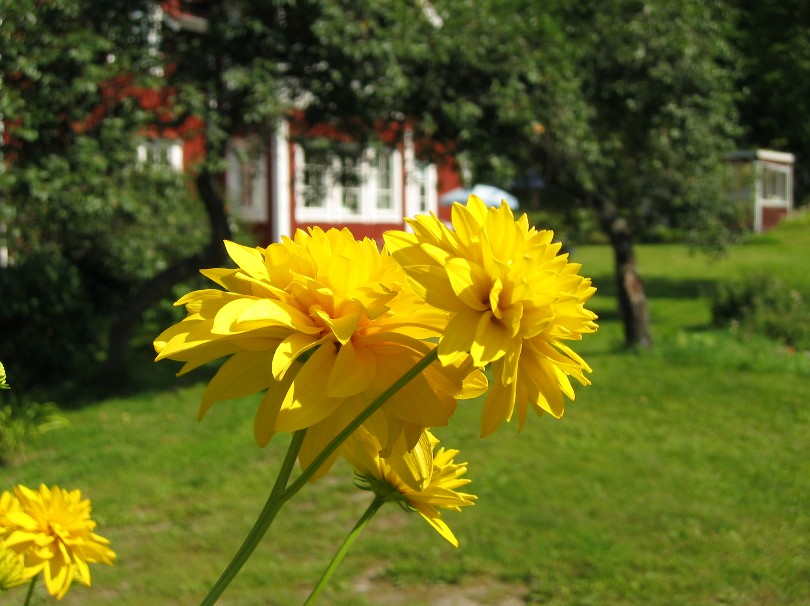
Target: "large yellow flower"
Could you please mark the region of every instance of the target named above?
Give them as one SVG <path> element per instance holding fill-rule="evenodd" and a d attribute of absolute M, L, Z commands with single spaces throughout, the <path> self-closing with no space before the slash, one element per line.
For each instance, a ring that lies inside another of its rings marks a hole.
<path fill-rule="evenodd" d="M 453 463 L 458 451 L 441 448 L 434 452 L 439 442 L 428 430 L 424 431 L 415 447 L 409 451 L 395 448 L 389 457 L 379 456 L 380 444 L 374 436 L 361 428 L 352 435 L 342 448 L 343 454 L 369 489 L 385 499 L 403 504 L 409 509 L 417 511 L 436 531 L 457 548 L 458 540 L 441 517 L 440 508 L 459 512 L 461 507 L 474 505 L 475 495 L 458 492 L 457 490 L 471 481 L 462 477 L 467 471 L 466 463 Z"/>
<path fill-rule="evenodd" d="M 110 541 L 92 531 L 97 525 L 90 517 L 91 505 L 89 500 L 82 500 L 80 490 L 67 491 L 58 487 L 49 488 L 42 484 L 37 492 L 19 484 L 13 491 L 20 507 L 12 507 L 5 514 L 0 524 L 3 529 L 5 545 L 13 551 L 23 556 L 25 575 L 29 578 L 42 571 L 48 592 L 59 600 L 67 593 L 74 579 L 90 587 L 91 582 L 88 563 L 101 563 L 112 564 L 116 555 L 108 546 Z"/>
<path fill-rule="evenodd" d="M 406 272 L 415 290 L 427 303 L 449 312 L 451 317 L 438 346 L 439 360 L 448 364 L 462 354 L 470 353 L 477 367 L 492 365 L 494 383 L 485 403 L 482 419 L 482 435 L 489 435 L 504 420 L 510 420 L 517 404 L 519 426 L 522 430 L 530 406 L 539 414 L 545 411 L 559 418 L 563 413 L 563 394 L 573 399 L 575 395 L 568 377 L 573 377 L 583 384 L 590 384 L 584 373 L 591 368 L 562 341 L 581 339 L 582 335 L 596 331 L 596 315 L 583 306 L 595 291 L 589 280 L 578 275 L 580 265 L 568 262 L 568 256 L 558 254 L 561 244 L 552 242 L 552 232 L 530 227 L 525 213 L 517 221 L 505 201 L 499 208 L 487 207 L 477 196 L 471 196 L 466 206 L 455 203 L 452 210 L 452 231 L 433 215 L 409 220 L 413 234 L 392 230 L 385 234 L 386 245 Z"/>
<path fill-rule="evenodd" d="M 411 290 L 400 267 L 370 239 L 356 240 L 348 230 L 311 228 L 264 248 L 250 248 L 226 241 L 226 247 L 237 268 L 204 270 L 204 274 L 224 288 L 195 291 L 178 300 L 177 305 L 186 305 L 188 316 L 156 338 L 157 360 L 168 358 L 186 362 L 181 374 L 220 357 L 229 356 L 205 390 L 200 410 L 201 418 L 215 401 L 240 397 L 257 392 L 266 392 L 255 417 L 254 434 L 259 445 L 265 445 L 274 433 L 308 429 L 298 460 L 305 468 L 326 444 L 375 398 L 436 345 L 424 339 L 438 336 L 447 323 L 447 313 L 425 304 Z M 455 408 L 455 398 L 471 397 L 485 390 L 486 380 L 467 360 L 458 360 L 454 367 L 434 363 L 390 399 L 366 424 L 386 449 L 403 434 L 410 447 L 417 442 L 424 426 L 445 425 Z M 331 466 L 334 456 L 318 471 L 320 476 Z"/>

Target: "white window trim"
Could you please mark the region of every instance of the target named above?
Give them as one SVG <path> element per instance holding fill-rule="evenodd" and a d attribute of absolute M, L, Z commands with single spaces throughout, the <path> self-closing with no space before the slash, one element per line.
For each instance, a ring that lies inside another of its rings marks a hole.
<path fill-rule="evenodd" d="M 755 170 L 756 180 L 754 191 L 754 230 L 757 234 L 763 230 L 763 216 L 762 212 L 763 208 L 781 208 L 786 209 L 789 214 L 793 206 L 793 182 L 792 167 L 788 165 L 777 163 L 757 161 Z M 786 199 L 763 198 L 759 195 L 763 188 L 761 182 L 764 177 L 765 170 L 769 170 L 786 174 Z"/>
<path fill-rule="evenodd" d="M 758 203 L 765 207 L 788 208 L 792 207 L 792 168 L 786 165 L 759 161 L 757 164 L 757 174 L 756 194 Z M 765 197 L 760 195 L 764 188 L 762 181 L 765 179 L 765 172 L 782 173 L 785 177 L 785 197 L 781 198 Z"/>
<path fill-rule="evenodd" d="M 391 165 L 391 208 L 382 208 L 378 207 L 379 177 L 377 150 L 367 149 L 364 160 L 364 164 L 368 173 L 368 178 L 364 180 L 367 185 L 364 189 L 366 194 L 363 207 L 363 214 L 371 219 L 375 223 L 398 223 L 402 221 L 402 154 L 397 148 L 389 149 Z"/>
<path fill-rule="evenodd" d="M 425 163 L 421 169 L 420 164 L 417 160 L 411 131 L 406 131 L 405 136 L 405 176 L 406 180 L 405 197 L 405 213 L 408 218 L 421 214 L 438 213 L 438 175 L 436 165 L 432 163 Z M 426 208 L 422 209 L 419 205 L 419 182 L 417 178 L 419 170 L 425 170 L 422 176 L 425 182 L 426 194 Z M 406 225 L 406 230 L 411 231 L 410 225 Z"/>
<path fill-rule="evenodd" d="M 243 189 L 245 185 L 242 181 L 242 162 L 236 151 L 240 148 L 245 148 L 249 144 L 240 138 L 232 142 L 228 149 L 227 156 L 226 190 L 228 199 L 235 214 L 246 221 L 261 223 L 267 222 L 269 217 L 268 208 L 268 192 L 266 151 L 263 146 L 257 155 L 248 156 L 247 161 L 252 163 L 249 204 L 243 204 Z"/>
<path fill-rule="evenodd" d="M 277 128 L 271 139 L 272 150 L 271 155 L 273 166 L 271 178 L 272 184 L 272 198 L 273 202 L 271 210 L 273 217 L 271 223 L 271 235 L 274 242 L 280 242 L 283 236 L 291 236 L 290 187 L 289 123 L 282 119 L 278 124 Z"/>
<path fill-rule="evenodd" d="M 149 152 L 150 148 L 158 148 L 165 149 L 168 161 L 170 167 L 177 172 L 183 172 L 184 168 L 184 154 L 181 140 L 173 139 L 153 138 L 155 139 L 149 139 L 137 145 L 136 150 L 137 165 L 139 169 L 144 168 L 149 161 Z"/>
<path fill-rule="evenodd" d="M 328 154 L 331 167 L 326 176 L 327 190 L 323 207 L 307 207 L 303 205 L 305 152 L 302 145 L 295 143 L 293 153 L 295 164 L 295 205 L 296 221 L 300 223 L 359 223 L 366 224 L 389 223 L 400 223 L 402 219 L 402 156 L 399 150 L 391 149 L 392 174 L 392 208 L 382 209 L 377 206 L 378 172 L 375 166 L 377 154 L 373 148 L 366 148 L 359 156 L 359 170 L 361 177 L 358 211 L 355 212 L 342 206 L 343 190 L 338 178 L 341 166 L 339 157 L 335 154 Z"/>

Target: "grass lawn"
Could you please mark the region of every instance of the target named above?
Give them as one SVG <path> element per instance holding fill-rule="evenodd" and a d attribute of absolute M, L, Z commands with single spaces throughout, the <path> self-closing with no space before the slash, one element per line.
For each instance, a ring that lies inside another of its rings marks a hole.
<path fill-rule="evenodd" d="M 732 249 L 724 259 L 710 259 L 676 245 L 639 246 L 639 264 L 648 289 L 657 348 L 644 354 L 621 351 L 621 331 L 612 294 L 611 255 L 606 247 L 581 247 L 572 254 L 601 289 L 591 305 L 600 315 L 601 330 L 577 347 L 594 369 L 592 386 L 579 389 L 563 420 L 530 417 L 524 434 L 507 425 L 486 441 L 478 438 L 479 403 L 462 403 L 450 427 L 435 430 L 445 445 L 461 449 L 460 459 L 469 461 L 470 491 L 480 496 L 477 506 L 444 516 L 462 543 L 454 550 L 418 517 L 387 505 L 368 526 L 339 569 L 320 603 L 339 605 L 498 605 L 543 604 L 555 606 L 683 605 L 794 606 L 810 604 L 810 359 L 762 339 L 739 343 L 723 330 L 709 328 L 708 290 L 717 278 L 759 271 L 780 273 L 809 292 L 810 223 L 793 223 Z M 74 587 L 61 603 L 67 606 L 197 604 L 240 544 L 264 502 L 286 446 L 286 436 L 277 436 L 265 450 L 252 441 L 252 419 L 258 398 L 218 404 L 200 424 L 195 419 L 204 384 L 177 381 L 170 387 L 112 399 L 67 412 L 69 427 L 48 434 L 0 472 L 0 486 L 50 484 L 81 489 L 92 500 L 100 534 L 109 537 L 119 558 L 114 567 L 93 566 L 93 588 Z M 301 604 L 341 540 L 371 499 L 353 487 L 349 467 L 339 464 L 329 476 L 308 487 L 293 500 L 219 603 L 234 606 Z M 144 364 L 144 385 L 158 385 L 172 363 L 150 366 L 146 351 L 135 362 Z"/>

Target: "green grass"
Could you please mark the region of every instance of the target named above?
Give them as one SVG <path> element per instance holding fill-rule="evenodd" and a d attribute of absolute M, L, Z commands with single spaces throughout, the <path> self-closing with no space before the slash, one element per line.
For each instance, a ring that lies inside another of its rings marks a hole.
<path fill-rule="evenodd" d="M 478 439 L 479 403 L 462 403 L 450 427 L 436 431 L 446 445 L 462 449 L 478 505 L 445 517 L 462 543 L 455 551 L 418 517 L 388 505 L 366 528 L 322 597 L 322 604 L 543 604 L 555 606 L 683 605 L 794 606 L 810 604 L 810 359 L 761 338 L 739 343 L 724 330 L 710 329 L 707 293 L 716 279 L 758 270 L 774 271 L 808 288 L 806 260 L 810 254 L 810 225 L 798 221 L 736 247 L 720 260 L 691 254 L 681 245 L 639 246 L 639 263 L 649 294 L 657 348 L 646 354 L 623 352 L 612 287 L 610 251 L 604 247 L 581 247 L 573 255 L 601 289 L 592 304 L 600 315 L 601 330 L 578 346 L 594 369 L 592 386 L 579 389 L 563 420 L 531 417 L 522 435 L 508 425 L 486 440 Z M 100 533 L 110 538 L 119 558 L 114 566 L 92 568 L 94 588 L 72 588 L 62 605 L 184 605 L 198 602 L 237 548 L 263 504 L 287 442 L 281 435 L 264 450 L 253 445 L 251 424 L 257 398 L 217 405 L 201 424 L 195 420 L 202 384 L 179 385 L 105 401 L 66 412 L 71 426 L 49 434 L 0 473 L 0 486 L 46 483 L 80 488 L 93 502 Z M 300 604 L 343 537 L 371 499 L 351 486 L 351 471 L 340 463 L 326 479 L 309 486 L 292 501 L 220 603 L 235 606 Z M 151 370 L 143 353 L 144 383 L 163 385 L 161 364 Z"/>

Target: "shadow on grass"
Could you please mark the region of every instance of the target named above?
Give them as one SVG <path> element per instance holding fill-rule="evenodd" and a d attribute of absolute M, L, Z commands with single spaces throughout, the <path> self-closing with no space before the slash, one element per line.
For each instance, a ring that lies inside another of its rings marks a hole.
<path fill-rule="evenodd" d="M 220 365 L 217 361 L 179 377 L 175 375 L 183 364 L 169 360 L 154 363 L 154 352 L 150 344 L 133 347 L 129 353 L 124 371 L 125 375 L 119 379 L 112 380 L 105 373 L 101 364 L 84 378 L 54 389 L 47 396 L 64 408 L 76 408 L 91 405 L 113 397 L 126 397 L 179 389 L 193 384 L 209 381 Z M 708 279 L 672 279 L 660 277 L 645 278 L 645 285 L 648 298 L 678 298 L 687 299 L 707 296 L 711 291 L 713 281 Z M 599 324 L 621 323 L 621 316 L 612 301 L 605 306 L 595 305 L 589 306 L 598 316 Z M 615 277 L 611 274 L 600 274 L 592 278 L 601 296 L 616 299 Z M 609 355 L 622 352 L 644 356 L 644 352 L 628 348 L 621 339 L 612 339 L 603 353 Z"/>
<path fill-rule="evenodd" d="M 711 279 L 697 278 L 673 279 L 661 277 L 650 277 L 642 276 L 646 294 L 648 298 L 681 298 L 688 299 L 708 296 L 713 290 L 716 281 Z M 616 282 L 613 275 L 603 274 L 591 277 L 600 295 L 615 297 L 617 293 Z"/>
<path fill-rule="evenodd" d="M 137 396 L 180 389 L 212 378 L 219 365 L 206 365 L 182 376 L 176 376 L 183 364 L 169 360 L 154 363 L 155 354 L 151 347 L 142 346 L 131 349 L 127 357 L 123 373 L 113 379 L 106 372 L 102 363 L 86 378 L 60 385 L 49 391 L 46 397 L 65 409 L 74 409 L 93 405 L 111 398 Z"/>

